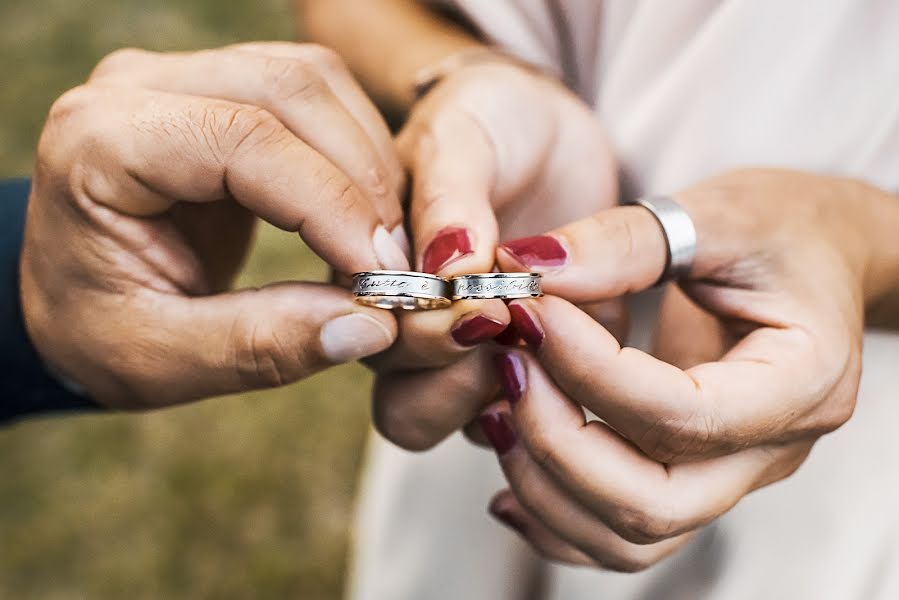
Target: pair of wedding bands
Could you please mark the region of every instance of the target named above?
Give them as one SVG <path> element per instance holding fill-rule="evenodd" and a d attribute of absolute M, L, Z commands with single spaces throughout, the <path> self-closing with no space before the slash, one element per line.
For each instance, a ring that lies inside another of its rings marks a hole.
<path fill-rule="evenodd" d="M 540 273 L 485 273 L 460 276 L 448 279 L 424 273 L 404 271 L 372 271 L 355 274 L 353 280 L 353 295 L 358 302 L 371 306 L 388 309 L 424 310 L 446 308 L 453 300 L 498 298 L 511 299 L 543 296 Z M 690 216 L 676 201 L 666 196 L 650 196 L 637 199 L 633 203 L 648 210 L 660 225 L 666 243 L 665 267 L 658 283 L 681 278 L 689 274 L 696 254 L 697 234 Z"/>
<path fill-rule="evenodd" d="M 541 281 L 542 276 L 538 273 L 487 273 L 463 275 L 449 279 L 425 273 L 406 271 L 369 271 L 355 274 L 353 278 L 353 293 L 357 302 L 367 305 L 386 309 L 429 310 L 449 307 L 454 300 L 477 299 L 512 299 L 538 297 L 542 296 Z"/>

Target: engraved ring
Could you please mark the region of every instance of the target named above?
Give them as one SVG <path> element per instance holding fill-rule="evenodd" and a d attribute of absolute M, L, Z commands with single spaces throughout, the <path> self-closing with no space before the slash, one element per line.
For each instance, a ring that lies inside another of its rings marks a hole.
<path fill-rule="evenodd" d="M 426 310 L 450 307 L 452 287 L 448 280 L 429 274 L 416 272 L 380 270 L 356 273 L 353 277 L 352 289 L 355 300 L 359 303 L 385 309 Z"/>
<path fill-rule="evenodd" d="M 637 199 L 635 204 L 643 207 L 650 211 L 661 227 L 667 246 L 667 254 L 665 267 L 658 283 L 670 280 L 674 280 L 689 274 L 692 267 L 697 245 L 697 235 L 695 227 L 688 213 L 674 200 L 665 196 L 653 196 Z"/>
<path fill-rule="evenodd" d="M 538 273 L 483 273 L 458 276 L 452 279 L 453 289 L 453 300 L 474 299 L 488 299 L 493 298 L 510 299 L 534 297 L 539 297 L 543 295 L 541 284 L 542 275 Z"/>

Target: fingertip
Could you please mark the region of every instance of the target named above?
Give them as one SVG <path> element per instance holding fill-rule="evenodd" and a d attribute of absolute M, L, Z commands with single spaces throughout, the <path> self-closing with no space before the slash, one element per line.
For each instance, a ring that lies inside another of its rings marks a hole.
<path fill-rule="evenodd" d="M 319 338 L 323 356 L 331 363 L 338 364 L 356 360 L 382 352 L 391 346 L 396 339 L 397 331 L 395 319 L 386 311 L 380 311 L 360 307 L 360 311 L 337 316 L 325 322 L 320 329 Z"/>
<path fill-rule="evenodd" d="M 372 236 L 372 244 L 374 252 L 382 269 L 391 270 L 407 271 L 411 268 L 406 254 L 398 241 L 387 229 L 384 225 L 378 223 Z"/>

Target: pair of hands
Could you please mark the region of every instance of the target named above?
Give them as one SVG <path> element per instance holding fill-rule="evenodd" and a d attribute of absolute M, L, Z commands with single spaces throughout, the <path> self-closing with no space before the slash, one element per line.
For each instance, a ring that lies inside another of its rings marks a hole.
<path fill-rule="evenodd" d="M 87 83 L 56 102 L 41 140 L 22 258 L 22 292 L 27 328 L 43 358 L 102 403 L 122 408 L 147 408 L 293 381 L 333 364 L 367 356 L 378 374 L 374 415 L 380 430 L 403 447 L 427 448 L 461 427 L 494 444 L 512 488 L 495 497 L 491 510 L 553 559 L 625 570 L 641 569 L 665 556 L 750 491 L 790 475 L 818 437 L 849 418 L 857 391 L 865 300 L 878 295 L 875 256 L 866 219 L 885 195 L 858 183 L 771 170 L 743 171 L 715 178 L 677 194 L 699 232 L 699 250 L 691 276 L 666 294 L 653 355 L 622 347 L 609 332 L 622 322 L 617 297 L 652 286 L 664 268 L 665 242 L 651 214 L 639 207 L 616 207 L 615 164 L 593 113 L 553 81 L 505 63 L 468 67 L 447 78 L 416 107 L 395 145 L 377 112 L 334 54 L 318 46 L 251 44 L 189 54 L 116 53 L 102 62 Z M 416 268 L 448 275 L 501 269 L 544 271 L 546 297 L 540 300 L 459 302 L 447 310 L 397 315 L 357 305 L 346 290 L 321 284 L 285 282 L 254 290 L 225 292 L 248 248 L 256 216 L 298 234 L 340 273 L 408 266 L 402 207 L 403 166 L 413 174 L 409 217 Z M 572 222 L 546 235 L 521 238 Z M 582 406 L 602 419 L 587 421 Z"/>

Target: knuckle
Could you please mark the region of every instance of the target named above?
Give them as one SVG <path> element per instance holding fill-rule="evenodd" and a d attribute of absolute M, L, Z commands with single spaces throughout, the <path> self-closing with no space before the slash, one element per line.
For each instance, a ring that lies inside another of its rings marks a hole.
<path fill-rule="evenodd" d="M 591 558 L 608 570 L 621 573 L 638 573 L 647 569 L 655 564 L 658 561 L 654 558 L 639 552 L 619 552 L 621 553 L 606 554 L 598 556 L 591 554 Z"/>
<path fill-rule="evenodd" d="M 262 108 L 251 106 L 227 107 L 223 105 L 210 105 L 203 116 L 202 125 L 206 135 L 210 137 L 211 141 L 224 156 L 234 155 L 242 151 L 250 151 L 279 142 L 285 143 L 289 133 L 280 121 L 270 112 Z"/>
<path fill-rule="evenodd" d="M 272 102 L 307 101 L 322 96 L 328 92 L 329 88 L 317 65 L 312 62 L 300 60 L 279 58 L 265 58 L 264 77 Z"/>
<path fill-rule="evenodd" d="M 118 49 L 105 56 L 97 65 L 91 73 L 90 79 L 93 79 L 114 74 L 130 72 L 136 63 L 151 53 L 148 51 L 132 47 Z"/>
<path fill-rule="evenodd" d="M 654 424 L 647 432 L 640 446 L 648 456 L 664 463 L 674 463 L 707 453 L 719 438 L 718 431 L 719 427 L 714 418 L 699 411 L 695 411 L 687 416 L 673 416 L 661 419 Z"/>
<path fill-rule="evenodd" d="M 343 59 L 335 50 L 319 44 L 311 43 L 302 45 L 302 50 L 308 62 L 330 71 L 345 70 L 345 64 Z"/>
<path fill-rule="evenodd" d="M 658 503 L 650 502 L 642 502 L 637 505 L 620 509 L 614 517 L 610 526 L 625 540 L 633 543 L 642 545 L 653 544 L 669 538 L 677 533 L 675 523 L 669 511 L 665 511 Z"/>
<path fill-rule="evenodd" d="M 382 375 L 377 380 L 375 385 L 372 418 L 375 429 L 387 439 L 403 449 L 416 452 L 428 450 L 438 443 L 449 432 L 443 432 L 416 410 L 402 395 L 400 387 L 387 381 Z"/>
<path fill-rule="evenodd" d="M 274 330 L 268 327 L 256 316 L 243 313 L 237 317 L 231 332 L 231 344 L 234 354 L 233 360 L 239 381 L 249 388 L 257 388 L 278 387 L 292 380 L 287 353 Z"/>

